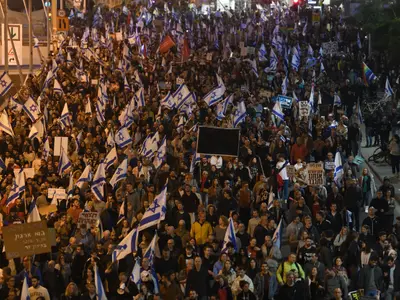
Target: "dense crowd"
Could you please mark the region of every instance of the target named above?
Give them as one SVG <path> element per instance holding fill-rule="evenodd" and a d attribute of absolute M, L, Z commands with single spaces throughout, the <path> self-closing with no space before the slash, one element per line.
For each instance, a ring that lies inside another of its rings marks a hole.
<path fill-rule="evenodd" d="M 199 299 L 242 300 L 347 299 L 350 291 L 359 291 L 369 297 L 391 300 L 400 292 L 400 268 L 396 267 L 400 233 L 400 218 L 394 219 L 395 191 L 388 177 L 379 187 L 368 169 L 361 166 L 359 148 L 364 133 L 367 147 L 380 144 L 390 150 L 394 176 L 399 176 L 400 147 L 397 126 L 396 100 L 391 89 L 385 94 L 392 97 L 389 111 L 362 116 L 360 106 L 388 82 L 395 88 L 397 75 L 388 64 L 387 54 L 367 54 L 367 42 L 358 28 L 347 24 L 339 7 L 323 6 L 319 22 L 312 21 L 313 8 L 291 9 L 280 3 L 238 11 L 200 13 L 194 8 L 169 3 L 164 6 L 150 2 L 147 6 L 132 3 L 119 9 L 95 7 L 83 13 L 75 9 L 70 10 L 70 30 L 35 74 L 29 76 L 17 94 L 7 96 L 6 122 L 1 118 L 0 150 L 2 174 L 0 189 L 2 226 L 9 226 L 46 219 L 48 228 L 54 228 L 56 239 L 50 253 L 12 259 L 6 259 L 7 247 L 1 240 L 3 251 L 0 257 L 0 299 L 25 299 L 27 286 L 31 300 L 126 299 Z M 197 129 L 200 125 L 225 128 L 240 127 L 240 146 L 238 158 L 196 154 Z M 308 185 L 307 164 L 311 162 L 322 162 L 324 185 Z M 80 222 L 81 212 L 98 212 L 99 220 L 91 225 Z M 151 212 L 155 213 L 165 197 L 166 210 L 161 210 L 158 223 L 144 224 Z M 336 53 L 323 54 L 323 43 L 338 42 Z M 48 190 L 65 189 L 66 197 L 50 195 Z M 298 101 L 309 102 L 309 112 L 304 116 Z M 32 176 L 20 175 L 20 168 L 35 170 Z M 127 245 L 120 242 L 130 238 L 129 254 L 121 257 Z M 68 137 L 68 143 L 60 147 L 56 137 Z M 287 95 L 290 103 L 281 102 L 279 95 Z M 25 176 L 24 189 L 19 191 L 21 176 Z"/>

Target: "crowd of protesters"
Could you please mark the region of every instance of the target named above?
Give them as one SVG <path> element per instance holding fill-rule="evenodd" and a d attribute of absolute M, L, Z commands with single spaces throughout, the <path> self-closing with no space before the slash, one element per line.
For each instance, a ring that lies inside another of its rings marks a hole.
<path fill-rule="evenodd" d="M 122 9 L 91 8 L 86 14 L 72 9 L 70 16 L 71 29 L 52 56 L 44 59 L 41 70 L 29 77 L 6 109 L 15 135 L 0 133 L 0 155 L 4 162 L 0 187 L 2 226 L 25 223 L 34 200 L 49 228 L 54 228 L 57 240 L 50 253 L 7 260 L 7 246 L 0 257 L 0 299 L 20 299 L 25 277 L 29 287 L 30 299 L 78 300 L 89 299 L 200 299 L 241 300 L 348 299 L 348 292 L 360 290 L 365 296 L 393 300 L 400 291 L 400 266 L 397 261 L 400 233 L 400 218 L 394 219 L 395 191 L 388 178 L 379 187 L 368 169 L 362 167 L 357 159 L 362 135 L 366 134 L 366 147 L 385 142 L 391 149 L 394 176 L 399 174 L 399 137 L 388 135 L 397 125 L 396 110 L 390 111 L 393 115 L 365 115 L 361 121 L 359 104 L 375 93 L 385 80 L 364 83 L 362 62 L 396 86 L 396 74 L 389 66 L 385 55 L 365 57 L 366 41 L 359 40 L 357 27 L 347 25 L 341 9 L 323 5 L 319 23 L 312 23 L 306 13 L 313 13 L 310 8 L 291 9 L 280 3 L 239 11 L 215 12 L 203 14 L 181 4 L 151 5 L 126 4 Z M 237 126 L 241 131 L 239 157 L 203 156 L 196 162 L 197 125 L 232 128 L 239 101 L 245 103 L 246 116 Z M 121 240 L 140 224 L 141 219 L 166 184 L 167 188 L 167 208 L 165 218 L 159 225 L 140 231 L 137 251 L 118 261 L 113 260 L 113 254 Z M 113 147 L 117 147 L 117 160 L 107 169 L 104 202 L 92 192 L 90 181 L 78 187 L 74 185 L 88 164 L 95 171 Z M 144 92 L 144 103 L 131 110 L 133 121 L 127 128 L 132 142 L 123 148 L 116 146 L 111 136 L 124 126 L 121 114 L 141 86 Z M 161 103 L 165 98 L 183 84 L 196 96 L 186 112 Z M 32 121 L 21 107 L 31 96 L 45 118 L 43 133 L 31 137 Z M 223 98 L 233 95 L 231 102 L 221 117 L 217 105 L 209 106 L 202 98 L 219 84 L 221 79 L 226 88 Z M 66 172 L 59 174 L 59 157 L 47 152 L 45 142 L 54 150 L 55 137 L 68 137 L 67 155 L 71 165 Z M 34 177 L 26 179 L 25 192 L 10 203 L 15 171 L 20 168 L 34 168 Z M 166 154 L 156 166 L 154 154 L 143 155 L 144 140 L 155 133 L 159 135 L 158 148 L 166 137 Z M 307 183 L 306 168 L 309 162 L 323 162 L 325 184 L 311 187 Z M 273 114 L 275 96 L 283 94 L 294 98 L 289 107 L 283 107 L 284 122 Z M 77 224 L 82 211 L 99 212 L 99 224 L 90 228 Z M 113 188 L 108 182 L 121 162 L 128 159 L 127 176 Z M 49 188 L 65 188 L 69 197 L 56 200 L 56 211 L 45 210 L 54 200 L 48 193 Z M 300 65 L 295 67 L 285 63 L 288 50 L 296 47 L 300 55 Z M 338 41 L 338 52 L 331 55 L 321 53 L 322 43 Z M 297 100 L 310 101 L 310 117 L 300 117 Z M 107 87 L 100 92 L 108 96 L 103 113 L 99 111 L 98 84 Z M 142 257 L 158 230 L 154 258 Z M 230 221 L 233 225 L 237 241 L 223 244 Z M 338 151 L 343 163 L 343 175 L 337 179 L 335 157 Z M 131 279 L 137 257 L 141 264 L 139 283 Z M 168 35 L 175 45 L 162 52 L 160 45 Z M 71 116 L 69 124 L 61 121 L 65 103 Z M 271 70 L 271 48 L 279 59 Z M 100 297 L 97 270 L 105 293 Z M 243 47 L 255 48 L 255 53 L 243 53 Z M 294 165 L 295 174 L 287 173 L 287 165 Z M 53 88 L 54 80 L 60 82 L 60 90 Z M 333 104 L 339 95 L 342 103 Z M 276 235 L 278 223 L 283 227 Z"/>

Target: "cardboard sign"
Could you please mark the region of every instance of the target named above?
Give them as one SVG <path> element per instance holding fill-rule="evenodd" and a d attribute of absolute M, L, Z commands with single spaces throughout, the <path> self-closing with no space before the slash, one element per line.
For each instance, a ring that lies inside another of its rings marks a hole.
<path fill-rule="evenodd" d="M 286 170 L 288 177 L 290 177 L 291 178 L 295 176 L 295 167 L 292 165 L 288 165 L 286 166 Z"/>
<path fill-rule="evenodd" d="M 62 199 L 66 199 L 67 197 L 66 190 L 62 188 L 58 189 L 59 188 L 49 188 L 48 191 L 48 198 L 54 199 L 52 198 Z"/>
<path fill-rule="evenodd" d="M 79 216 L 78 222 L 77 224 L 79 229 L 81 226 L 82 225 L 86 225 L 88 229 L 89 228 L 93 225 L 93 226 L 97 226 L 99 222 L 99 213 L 97 212 L 82 212 Z"/>
<path fill-rule="evenodd" d="M 5 250 L 7 259 L 20 258 L 37 254 L 47 253 L 51 252 L 51 240 L 49 235 L 47 225 L 45 220 L 40 222 L 29 223 L 23 224 L 13 225 L 7 226 L 2 228 L 4 241 Z"/>
<path fill-rule="evenodd" d="M 47 215 L 57 211 L 57 206 L 54 204 L 49 204 L 51 205 L 42 206 L 38 208 L 40 216 L 41 215 Z"/>
<path fill-rule="evenodd" d="M 299 101 L 299 116 L 302 117 L 307 117 L 309 116 L 310 106 L 308 102 L 309 101 Z"/>
<path fill-rule="evenodd" d="M 54 153 L 53 151 L 54 156 L 60 156 L 61 152 L 61 146 L 67 153 L 68 147 L 68 137 L 55 137 L 54 144 Z"/>
<path fill-rule="evenodd" d="M 309 163 L 307 166 L 307 179 L 308 185 L 313 186 L 319 186 L 324 184 L 324 175 L 323 164 L 321 163 Z"/>

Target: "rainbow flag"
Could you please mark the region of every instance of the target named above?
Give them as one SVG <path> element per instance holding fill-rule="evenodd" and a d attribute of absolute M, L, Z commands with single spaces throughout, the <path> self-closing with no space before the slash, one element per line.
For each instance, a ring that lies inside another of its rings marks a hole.
<path fill-rule="evenodd" d="M 362 66 L 363 68 L 363 77 L 365 85 L 368 86 L 369 84 L 370 83 L 376 79 L 378 79 L 377 78 L 370 68 L 363 62 Z"/>

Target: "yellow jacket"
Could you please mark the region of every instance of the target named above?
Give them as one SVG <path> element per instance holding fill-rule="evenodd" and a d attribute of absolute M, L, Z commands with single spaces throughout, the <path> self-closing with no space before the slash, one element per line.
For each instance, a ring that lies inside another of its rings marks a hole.
<path fill-rule="evenodd" d="M 213 232 L 212 227 L 206 220 L 203 224 L 201 224 L 197 221 L 192 224 L 191 229 L 190 236 L 196 240 L 197 245 L 203 245 L 206 241 L 209 235 Z"/>
<path fill-rule="evenodd" d="M 277 279 L 280 284 L 286 283 L 286 274 L 292 270 L 293 269 L 298 271 L 299 277 L 305 279 L 305 274 L 300 264 L 298 263 L 289 263 L 288 261 L 284 261 L 286 262 L 281 263 L 278 268 L 276 274 Z M 283 271 L 282 269 L 283 267 Z"/>

